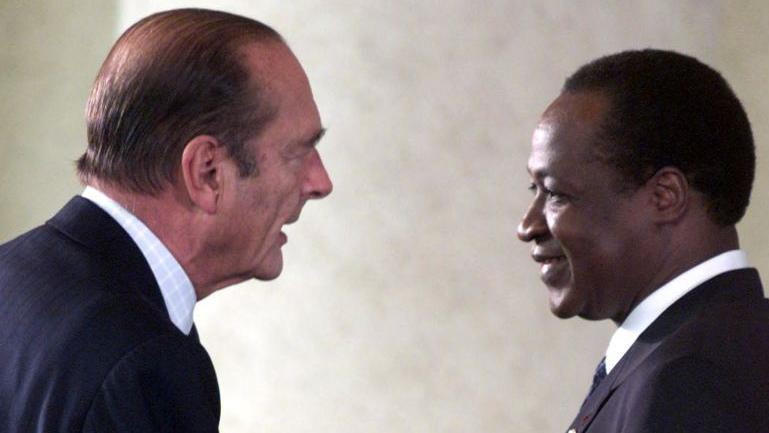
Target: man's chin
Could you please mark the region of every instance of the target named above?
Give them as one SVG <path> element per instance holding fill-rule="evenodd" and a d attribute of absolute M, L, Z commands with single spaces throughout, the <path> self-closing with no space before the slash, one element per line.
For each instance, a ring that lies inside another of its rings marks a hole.
<path fill-rule="evenodd" d="M 270 281 L 276 279 L 282 272 L 282 264 L 278 267 L 273 269 L 265 270 L 261 270 L 254 274 L 254 278 L 261 281 Z"/>
<path fill-rule="evenodd" d="M 572 312 L 572 311 L 557 307 L 554 307 L 551 303 L 550 309 L 551 313 L 557 317 L 561 319 L 568 319 L 576 316 L 578 315 Z"/>
<path fill-rule="evenodd" d="M 271 281 L 277 278 L 280 274 L 280 272 L 279 272 L 275 274 L 259 274 L 254 276 L 255 279 L 261 281 Z"/>
<path fill-rule="evenodd" d="M 253 275 L 254 278 L 261 281 L 268 281 L 276 279 L 282 272 L 283 268 L 283 259 L 282 254 L 279 249 L 272 257 L 268 257 L 267 260 L 262 262 L 255 271 Z"/>
<path fill-rule="evenodd" d="M 577 309 L 573 301 L 569 296 L 569 288 L 558 288 L 548 287 L 549 297 L 549 307 L 552 314 L 561 319 L 567 319 L 578 315 Z"/>

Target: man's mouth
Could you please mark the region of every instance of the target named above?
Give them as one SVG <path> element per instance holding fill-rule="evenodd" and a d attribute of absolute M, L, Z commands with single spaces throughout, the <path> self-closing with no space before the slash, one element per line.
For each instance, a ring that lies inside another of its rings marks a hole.
<path fill-rule="evenodd" d="M 535 262 L 539 263 L 544 266 L 545 265 L 550 265 L 555 264 L 561 261 L 566 259 L 566 256 L 560 253 L 544 254 L 535 252 L 531 254 Z"/>
<path fill-rule="evenodd" d="M 543 258 L 537 261 L 540 263 L 544 265 L 557 263 L 558 262 L 565 259 L 565 256 L 560 255 L 562 256 L 558 256 Z"/>
<path fill-rule="evenodd" d="M 287 219 L 285 223 L 286 225 L 295 223 L 300 217 L 303 207 L 303 203 L 302 203 L 291 217 Z"/>
<path fill-rule="evenodd" d="M 283 224 L 283 226 L 280 231 L 278 236 L 279 238 L 279 243 L 281 246 L 287 243 L 287 236 L 282 229 L 286 226 L 294 223 L 298 220 L 301 214 L 302 207 L 300 206 L 293 216 L 289 217 Z"/>
<path fill-rule="evenodd" d="M 540 271 L 544 278 L 548 274 L 554 272 L 560 268 L 567 263 L 565 256 L 555 256 L 551 257 L 544 258 L 539 261 L 540 265 Z"/>
<path fill-rule="evenodd" d="M 566 257 L 561 251 L 543 252 L 536 251 L 532 253 L 532 257 L 536 262 L 540 264 L 540 275 L 542 280 L 546 286 L 551 287 L 559 286 L 563 279 L 568 273 L 568 261 Z"/>

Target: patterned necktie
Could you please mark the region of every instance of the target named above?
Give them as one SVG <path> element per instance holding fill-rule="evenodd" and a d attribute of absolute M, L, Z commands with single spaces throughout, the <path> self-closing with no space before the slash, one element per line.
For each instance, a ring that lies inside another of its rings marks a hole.
<path fill-rule="evenodd" d="M 605 363 L 605 357 L 603 357 L 598 365 L 594 374 L 592 384 L 588 396 L 589 397 L 599 385 L 601 382 L 607 375 Z"/>

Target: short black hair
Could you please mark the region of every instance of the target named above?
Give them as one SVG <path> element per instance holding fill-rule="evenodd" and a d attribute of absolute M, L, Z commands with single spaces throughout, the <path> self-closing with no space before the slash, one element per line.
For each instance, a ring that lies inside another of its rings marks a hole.
<path fill-rule="evenodd" d="M 722 226 L 734 225 L 743 217 L 749 202 L 755 170 L 755 149 L 749 120 L 740 102 L 724 78 L 716 71 L 693 57 L 670 51 L 647 49 L 622 52 L 597 59 L 581 67 L 565 81 L 562 92 L 600 92 L 609 99 L 610 106 L 602 122 L 598 143 L 598 153 L 610 164 L 617 168 L 629 187 L 639 187 L 661 168 L 672 165 L 685 174 L 690 185 L 705 196 L 708 213 L 712 220 Z"/>

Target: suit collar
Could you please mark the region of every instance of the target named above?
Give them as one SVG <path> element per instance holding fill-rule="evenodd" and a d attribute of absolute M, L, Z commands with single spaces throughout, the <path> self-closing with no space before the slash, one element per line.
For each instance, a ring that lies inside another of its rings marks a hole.
<path fill-rule="evenodd" d="M 675 302 L 644 331 L 612 371 L 586 400 L 570 427 L 581 433 L 587 428 L 606 401 L 612 394 L 639 366 L 648 357 L 657 349 L 664 339 L 696 316 L 704 309 L 712 305 L 744 300 L 753 300 L 757 302 L 764 298 L 763 290 L 758 273 L 754 268 L 731 271 L 718 275 L 700 285 Z"/>
<path fill-rule="evenodd" d="M 167 247 L 143 221 L 119 203 L 101 191 L 88 185 L 80 196 L 94 203 L 108 214 L 117 223 L 121 226 L 139 249 L 149 266 L 158 285 L 171 321 L 185 334 L 189 334 L 193 321 L 193 313 L 197 298 L 193 285 L 185 271 Z"/>
<path fill-rule="evenodd" d="M 618 365 L 617 386 L 637 368 L 639 364 L 655 350 L 664 339 L 699 314 L 706 308 L 721 304 L 743 300 L 754 300 L 758 303 L 763 297 L 763 290 L 758 273 L 754 268 L 731 271 L 721 274 L 705 282 L 673 304 L 653 323 L 640 335 L 637 341 Z"/>
<path fill-rule="evenodd" d="M 651 293 L 635 306 L 623 322 L 615 331 L 611 338 L 606 353 L 606 370 L 610 373 L 635 341 L 659 316 L 679 299 L 698 286 L 716 276 L 732 270 L 750 268 L 745 252 L 741 250 L 731 250 L 712 257 L 679 274 Z"/>
<path fill-rule="evenodd" d="M 85 198 L 77 196 L 71 199 L 46 225 L 61 233 L 86 248 L 96 260 L 102 261 L 109 281 L 105 289 L 138 294 L 165 318 L 169 316 L 159 288 L 154 278 L 151 270 L 140 250 L 118 223 L 98 206 Z"/>

